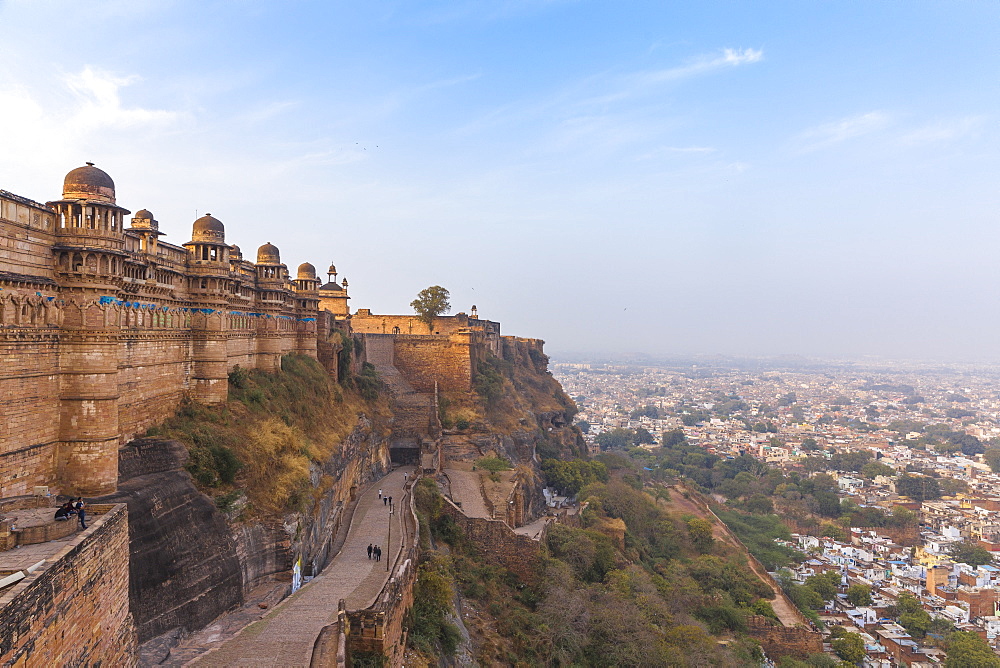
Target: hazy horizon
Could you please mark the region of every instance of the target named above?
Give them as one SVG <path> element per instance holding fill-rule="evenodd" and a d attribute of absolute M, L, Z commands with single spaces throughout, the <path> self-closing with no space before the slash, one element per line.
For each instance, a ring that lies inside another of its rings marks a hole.
<path fill-rule="evenodd" d="M 999 327 L 1000 169 L 998 6 L 985 3 L 622 3 L 549 0 L 401 3 L 113 1 L 82 3 L 0 0 L 0 127 L 4 128 L 0 188 L 40 201 L 58 198 L 64 173 L 91 160 L 115 178 L 122 207 L 153 210 L 169 243 L 184 243 L 196 216 L 209 211 L 227 225 L 227 239 L 251 257 L 264 242 L 275 242 L 290 268 L 309 260 L 322 271 L 331 260 L 349 281 L 353 309 L 406 313 L 417 291 L 434 283 L 450 288 L 455 312 L 477 304 L 481 316 L 501 321 L 505 333 L 546 339 L 550 351 L 638 350 L 655 355 L 814 356 L 986 361 L 1000 359 Z"/>

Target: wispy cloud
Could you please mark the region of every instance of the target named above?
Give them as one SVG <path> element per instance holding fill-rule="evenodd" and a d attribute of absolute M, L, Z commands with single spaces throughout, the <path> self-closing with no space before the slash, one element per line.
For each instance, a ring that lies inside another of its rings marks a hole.
<path fill-rule="evenodd" d="M 86 66 L 81 72 L 64 76 L 65 85 L 75 94 L 76 103 L 69 120 L 74 125 L 86 127 L 134 127 L 140 125 L 168 123 L 177 119 L 179 114 L 175 111 L 147 109 L 137 107 L 127 108 L 122 103 L 119 90 L 142 79 L 136 76 L 121 77 Z"/>
<path fill-rule="evenodd" d="M 716 70 L 756 63 L 763 59 L 763 50 L 750 48 L 744 49 L 725 48 L 721 54 L 704 55 L 699 56 L 680 66 L 632 75 L 638 83 L 655 84 L 682 79 Z"/>
<path fill-rule="evenodd" d="M 811 128 L 802 133 L 797 138 L 797 142 L 801 151 L 808 152 L 827 148 L 855 138 L 867 135 L 885 129 L 891 123 L 891 117 L 887 113 L 880 111 L 874 111 L 852 116 Z"/>
<path fill-rule="evenodd" d="M 900 138 L 900 142 L 905 145 L 917 145 L 946 142 L 962 138 L 976 133 L 982 126 L 987 119 L 987 116 L 977 115 L 957 119 L 943 120 L 923 125 L 905 134 Z"/>

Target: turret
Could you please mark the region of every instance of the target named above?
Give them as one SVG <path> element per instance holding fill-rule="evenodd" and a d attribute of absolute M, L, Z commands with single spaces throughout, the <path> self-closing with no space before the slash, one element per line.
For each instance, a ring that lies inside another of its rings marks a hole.
<path fill-rule="evenodd" d="M 337 284 L 337 269 L 332 262 L 327 272 L 328 282 L 318 288 L 319 300 L 319 309 L 327 311 L 339 318 L 345 318 L 350 314 L 348 303 L 349 296 L 347 292 L 348 284 L 346 278 L 342 279 L 341 283 Z"/>

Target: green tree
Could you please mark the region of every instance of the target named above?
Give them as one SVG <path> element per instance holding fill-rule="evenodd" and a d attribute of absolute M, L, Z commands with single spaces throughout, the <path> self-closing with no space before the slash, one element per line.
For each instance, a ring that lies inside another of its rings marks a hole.
<path fill-rule="evenodd" d="M 429 331 L 433 332 L 434 318 L 448 312 L 451 308 L 449 291 L 441 286 L 431 286 L 420 291 L 415 299 L 410 304 L 421 321 L 427 324 Z"/>
<path fill-rule="evenodd" d="M 685 435 L 681 428 L 677 428 L 672 430 L 664 432 L 662 438 L 662 444 L 664 448 L 669 448 L 684 445 L 687 443 Z"/>
<path fill-rule="evenodd" d="M 923 638 L 931 624 L 931 618 L 928 612 L 924 610 L 919 600 L 910 593 L 902 593 L 896 603 L 899 623 L 915 638 Z"/>
<path fill-rule="evenodd" d="M 950 637 L 946 657 L 945 668 L 1000 668 L 1000 659 L 986 642 L 977 633 L 970 631 L 955 631 Z"/>
<path fill-rule="evenodd" d="M 846 594 L 849 602 L 854 606 L 867 606 L 872 604 L 873 600 L 871 594 L 871 588 L 863 584 L 856 584 L 848 587 Z"/>
<path fill-rule="evenodd" d="M 994 447 L 986 450 L 984 454 L 984 459 L 994 472 L 1000 472 L 1000 447 Z"/>
<path fill-rule="evenodd" d="M 993 557 L 991 553 L 973 540 L 968 539 L 963 541 L 952 544 L 949 549 L 949 553 L 956 562 L 962 562 L 974 567 L 993 563 Z"/>
<path fill-rule="evenodd" d="M 703 553 L 710 552 L 714 543 L 713 530 L 711 523 L 704 519 L 698 518 L 694 518 L 687 521 L 687 528 L 689 536 L 696 549 Z"/>
<path fill-rule="evenodd" d="M 926 476 L 901 475 L 897 480 L 896 485 L 896 489 L 898 494 L 909 497 L 915 501 L 921 501 L 940 498 L 941 494 L 940 488 L 936 479 Z"/>
<path fill-rule="evenodd" d="M 866 654 L 864 642 L 860 634 L 849 632 L 845 632 L 839 637 L 832 640 L 831 645 L 838 656 L 845 661 L 853 664 L 857 664 L 861 662 Z"/>
<path fill-rule="evenodd" d="M 878 476 L 883 476 L 890 477 L 896 474 L 895 470 L 891 467 L 878 461 L 869 461 L 868 463 L 864 464 L 861 470 L 862 476 L 869 479 L 873 479 Z"/>

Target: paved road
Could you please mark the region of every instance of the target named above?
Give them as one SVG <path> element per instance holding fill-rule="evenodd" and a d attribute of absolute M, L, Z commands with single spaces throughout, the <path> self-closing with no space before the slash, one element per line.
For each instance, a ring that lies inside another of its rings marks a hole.
<path fill-rule="evenodd" d="M 345 598 L 348 609 L 362 609 L 372 604 L 387 579 L 386 565 L 391 563 L 399 552 L 402 526 L 398 512 L 393 514 L 391 549 L 385 549 L 389 518 L 388 509 L 378 497 L 379 487 L 385 494 L 394 496 L 394 503 L 401 499 L 404 471 L 412 477 L 413 467 L 399 468 L 367 489 L 359 502 L 344 546 L 322 573 L 294 594 L 280 603 L 262 619 L 247 626 L 236 636 L 224 641 L 216 648 L 187 664 L 195 666 L 299 666 L 308 667 L 314 642 L 323 626 L 336 620 L 338 601 Z M 383 557 L 381 563 L 368 559 L 366 549 L 370 542 L 383 546 Z"/>

